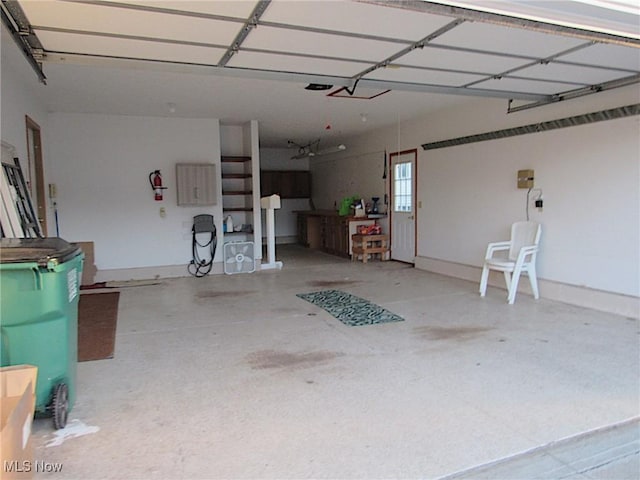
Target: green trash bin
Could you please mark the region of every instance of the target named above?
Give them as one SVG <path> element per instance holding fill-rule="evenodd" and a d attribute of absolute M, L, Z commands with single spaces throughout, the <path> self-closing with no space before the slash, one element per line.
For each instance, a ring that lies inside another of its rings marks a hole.
<path fill-rule="evenodd" d="M 0 239 L 0 366 L 27 364 L 36 365 L 38 369 L 36 388 L 36 413 L 52 415 L 55 428 L 63 428 L 66 424 L 68 413 L 74 404 L 77 362 L 77 323 L 79 291 L 84 255 L 79 247 L 59 238 L 41 238 L 37 239 Z"/>

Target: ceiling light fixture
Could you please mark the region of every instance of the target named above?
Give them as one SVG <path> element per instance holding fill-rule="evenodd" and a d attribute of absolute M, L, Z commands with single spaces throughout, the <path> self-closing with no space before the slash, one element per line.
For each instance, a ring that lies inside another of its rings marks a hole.
<path fill-rule="evenodd" d="M 346 150 L 346 146 L 344 144 L 340 144 L 333 147 L 328 147 L 318 151 L 314 153 L 319 156 L 333 153 L 337 153 Z"/>
<path fill-rule="evenodd" d="M 288 147 L 298 147 L 298 153 L 290 158 L 293 159 L 303 159 L 301 158 L 320 156 L 340 152 L 346 150 L 347 147 L 343 144 L 336 145 L 336 146 L 319 149 L 320 138 L 305 145 L 299 144 L 290 140 L 288 142 Z"/>

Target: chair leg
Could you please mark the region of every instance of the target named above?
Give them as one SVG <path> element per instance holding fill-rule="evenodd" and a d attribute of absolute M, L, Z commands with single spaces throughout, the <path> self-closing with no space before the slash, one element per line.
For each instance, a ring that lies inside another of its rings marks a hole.
<path fill-rule="evenodd" d="M 487 284 L 489 272 L 489 268 L 485 265 L 483 267 L 481 278 L 479 291 L 481 297 L 484 297 L 486 293 Z"/>
<path fill-rule="evenodd" d="M 512 275 L 511 282 L 509 287 L 508 302 L 510 304 L 514 304 L 518 286 L 519 281 L 521 274 L 521 266 L 516 266 Z"/>
<path fill-rule="evenodd" d="M 505 271 L 503 273 L 508 294 L 507 297 L 508 299 L 510 296 L 512 279 L 510 273 L 511 272 Z"/>
<path fill-rule="evenodd" d="M 535 299 L 539 299 L 539 294 L 537 278 L 535 266 L 536 265 L 530 264 L 527 271 L 529 278 L 533 294 Z"/>

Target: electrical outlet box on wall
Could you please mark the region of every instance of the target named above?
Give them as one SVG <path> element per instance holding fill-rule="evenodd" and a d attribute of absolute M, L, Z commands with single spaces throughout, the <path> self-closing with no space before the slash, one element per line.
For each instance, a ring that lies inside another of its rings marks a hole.
<path fill-rule="evenodd" d="M 528 189 L 534 187 L 534 170 L 530 169 L 520 170 L 517 173 L 517 187 L 520 189 Z"/>

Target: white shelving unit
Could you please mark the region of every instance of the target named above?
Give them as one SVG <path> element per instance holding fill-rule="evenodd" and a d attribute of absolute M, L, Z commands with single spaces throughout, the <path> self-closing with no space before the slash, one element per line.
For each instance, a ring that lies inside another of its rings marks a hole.
<path fill-rule="evenodd" d="M 223 232 L 224 242 L 247 241 L 254 242 L 256 260 L 260 260 L 262 256 L 262 238 L 260 200 L 260 170 L 258 128 L 257 121 L 252 121 L 242 126 L 242 140 L 231 146 L 234 154 L 221 155 L 221 184 L 223 223 L 228 215 L 232 217 L 234 226 L 241 225 L 245 227 L 239 232 Z"/>
<path fill-rule="evenodd" d="M 253 185 L 252 158 L 249 156 L 221 156 L 222 179 L 223 223 L 229 214 L 233 219 L 234 227 L 240 225 L 246 228 L 241 232 L 225 232 L 225 241 L 236 236 L 242 236 L 243 240 L 252 235 L 254 230 L 253 213 Z M 249 225 L 251 230 L 246 231 Z"/>

